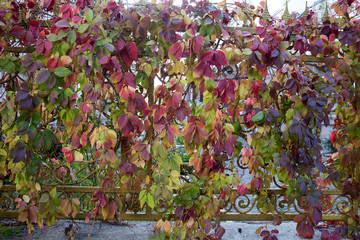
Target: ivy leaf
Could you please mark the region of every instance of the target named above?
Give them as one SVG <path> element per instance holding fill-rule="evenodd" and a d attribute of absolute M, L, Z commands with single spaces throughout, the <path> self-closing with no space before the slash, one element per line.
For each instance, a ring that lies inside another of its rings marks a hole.
<path fill-rule="evenodd" d="M 64 67 L 59 67 L 54 70 L 54 74 L 59 77 L 65 77 L 71 75 L 72 73 L 68 68 Z"/>

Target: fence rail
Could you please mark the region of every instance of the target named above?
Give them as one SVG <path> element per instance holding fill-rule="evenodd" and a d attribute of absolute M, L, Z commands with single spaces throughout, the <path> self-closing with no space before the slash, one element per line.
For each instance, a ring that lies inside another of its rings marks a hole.
<path fill-rule="evenodd" d="M 268 189 L 268 196 L 272 196 L 269 199 L 276 202 L 276 207 L 273 213 L 263 213 L 257 207 L 258 201 L 250 192 L 242 196 L 238 193 L 234 202 L 226 205 L 220 217 L 221 220 L 246 221 L 256 221 L 273 220 L 275 215 L 281 216 L 283 221 L 292 221 L 296 215 L 303 212 L 303 206 L 296 201 L 292 203 L 284 197 L 286 189 Z M 140 209 L 138 199 L 139 190 L 128 190 L 119 187 L 107 190 L 96 186 L 57 186 L 58 197 L 71 195 L 83 199 L 80 212 L 76 215 L 75 219 L 84 219 L 88 214 L 89 209 L 86 209 L 88 202 L 95 191 L 102 189 L 104 193 L 113 194 L 121 199 L 123 208 L 118 210 L 120 219 L 125 220 L 131 220 L 154 221 L 160 219 L 162 215 L 161 211 L 157 209 L 150 211 L 145 211 L 145 208 Z M 336 189 L 322 190 L 324 197 L 323 221 L 333 221 L 346 220 L 346 213 L 353 209 L 354 205 L 348 196 L 342 195 L 341 191 Z M 15 218 L 19 215 L 15 208 L 16 188 L 14 185 L 4 185 L 0 190 L 0 218 Z M 43 187 L 42 192 L 48 192 L 54 187 Z M 134 203 L 130 204 L 126 201 L 131 198 Z"/>

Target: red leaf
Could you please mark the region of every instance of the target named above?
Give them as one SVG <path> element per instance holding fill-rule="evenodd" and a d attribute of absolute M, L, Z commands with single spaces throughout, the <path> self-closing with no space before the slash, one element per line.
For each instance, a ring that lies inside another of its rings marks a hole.
<path fill-rule="evenodd" d="M 180 136 L 179 128 L 173 125 L 170 125 L 168 129 L 168 133 L 169 132 L 174 136 Z"/>
<path fill-rule="evenodd" d="M 214 55 L 214 51 L 210 51 L 203 53 L 199 59 L 201 60 L 199 61 L 210 62 L 212 61 Z"/>
<path fill-rule="evenodd" d="M 259 35 L 260 37 L 264 37 L 264 36 L 266 33 L 266 28 L 262 27 L 256 27 L 255 32 L 255 34 Z"/>
<path fill-rule="evenodd" d="M 61 5 L 60 9 L 60 13 L 64 13 L 68 11 L 70 8 L 71 7 L 67 4 L 63 4 L 65 5 Z"/>
<path fill-rule="evenodd" d="M 182 42 L 178 41 L 180 42 L 177 42 L 170 47 L 169 51 L 169 55 L 174 55 L 176 56 L 176 60 L 179 61 L 181 58 L 183 51 L 183 46 Z"/>
<path fill-rule="evenodd" d="M 111 59 L 107 56 L 102 57 L 100 60 L 99 58 L 98 64 L 101 65 L 108 64 L 110 60 Z"/>
<path fill-rule="evenodd" d="M 213 166 L 213 164 L 215 160 L 213 156 L 207 156 L 205 159 L 205 163 L 207 167 L 207 168 L 211 169 Z"/>
<path fill-rule="evenodd" d="M 49 41 L 45 41 L 44 45 L 46 50 L 51 50 L 53 45 L 53 43 Z"/>
<path fill-rule="evenodd" d="M 14 36 L 19 37 L 26 33 L 26 31 L 23 27 L 19 26 L 15 25 L 17 26 L 13 26 L 10 31 Z"/>
<path fill-rule="evenodd" d="M 111 201 L 108 206 L 108 214 L 110 219 L 113 219 L 115 214 L 115 206 L 113 201 Z"/>
<path fill-rule="evenodd" d="M 293 221 L 298 223 L 302 221 L 303 221 L 304 217 L 303 215 L 299 215 L 295 216 Z"/>
<path fill-rule="evenodd" d="M 125 78 L 128 85 L 134 88 L 136 88 L 136 82 L 135 78 L 133 74 L 129 72 L 126 72 L 125 74 Z"/>
<path fill-rule="evenodd" d="M 138 60 L 138 53 L 137 46 L 132 42 L 128 41 L 127 44 L 126 48 L 128 53 L 131 59 L 132 58 L 134 60 Z"/>
<path fill-rule="evenodd" d="M 241 197 L 242 196 L 247 193 L 248 189 L 246 185 L 246 183 L 242 183 L 237 189 L 237 192 L 240 193 Z"/>
<path fill-rule="evenodd" d="M 124 114 L 124 115 L 119 116 L 118 121 L 119 126 L 120 130 L 123 130 L 126 126 L 128 122 L 128 116 Z"/>
<path fill-rule="evenodd" d="M 215 232 L 215 236 L 219 239 L 221 239 L 225 232 L 225 229 L 224 228 L 220 226 Z"/>
<path fill-rule="evenodd" d="M 327 240 L 330 236 L 330 234 L 328 230 L 323 230 L 321 234 L 321 240 Z"/>
<path fill-rule="evenodd" d="M 118 42 L 115 46 L 115 50 L 118 51 L 122 51 L 124 49 L 125 45 L 125 41 L 122 40 Z"/>
<path fill-rule="evenodd" d="M 261 237 L 265 237 L 270 235 L 270 232 L 267 230 L 265 230 L 261 232 L 260 235 Z"/>
<path fill-rule="evenodd" d="M 330 140 L 333 144 L 334 143 L 336 139 L 337 131 L 335 131 L 331 133 L 330 136 Z"/>
<path fill-rule="evenodd" d="M 198 36 L 194 38 L 192 47 L 194 52 L 197 54 L 199 54 L 202 46 L 203 46 L 204 42 L 204 38 L 202 36 Z"/>

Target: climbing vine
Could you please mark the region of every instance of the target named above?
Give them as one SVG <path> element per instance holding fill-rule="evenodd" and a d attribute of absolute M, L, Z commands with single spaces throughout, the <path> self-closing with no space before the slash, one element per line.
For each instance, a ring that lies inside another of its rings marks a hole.
<path fill-rule="evenodd" d="M 301 202 L 304 212 L 295 217 L 298 234 L 304 238 L 313 237 L 315 227 L 322 219 L 321 188 L 331 184 L 341 189 L 354 203 L 360 200 L 359 165 L 360 134 L 359 130 L 360 22 L 360 3 L 356 0 L 339 0 L 331 6 L 332 14 L 321 21 L 312 10 L 307 14 L 289 16 L 286 20 L 267 17 L 264 2 L 257 8 L 242 3 L 228 4 L 224 1 L 215 6 L 206 1 L 183 1 L 182 6 L 175 6 L 170 0 L 162 3 L 128 5 L 113 1 L 77 0 L 75 4 L 59 0 L 0 0 L 0 140 L 0 166 L 1 184 L 14 184 L 18 192 L 16 202 L 20 221 L 26 222 L 30 232 L 35 224 L 53 224 L 55 220 L 66 216 L 75 218 L 82 203 L 79 198 L 64 195 L 60 198 L 55 185 L 42 182 L 42 176 L 49 166 L 62 164 L 74 173 L 87 163 L 89 172 L 98 173 L 101 188 L 94 193 L 88 206 L 90 210 L 85 220 L 114 218 L 121 207 L 122 201 L 105 191 L 117 187 L 139 191 L 140 208 L 161 211 L 163 217 L 154 226 L 159 238 L 180 238 L 220 239 L 225 231 L 219 220 L 220 213 L 227 203 L 235 202 L 236 194 L 251 192 L 256 196 L 261 211 L 273 213 L 277 222 L 281 222 L 281 216 L 275 214 L 276 203 L 268 190 L 276 177 L 286 189 L 285 196 L 291 202 Z M 329 115 L 332 111 L 336 114 L 335 131 L 329 136 L 337 151 L 327 159 L 322 158 L 320 137 L 321 127 L 329 125 Z M 339 230 L 343 236 L 357 240 L 360 223 L 357 205 L 348 212 L 346 224 Z M 252 177 L 251 182 L 243 182 L 235 166 L 236 161 L 247 168 Z M 274 237 L 276 232 L 265 231 L 261 236 Z M 324 234 L 323 239 L 330 239 L 338 233 Z M 63 179 L 62 171 L 57 171 L 55 178 Z M 79 179 L 72 175 L 72 183 L 78 183 Z M 42 191 L 50 186 L 52 190 Z"/>

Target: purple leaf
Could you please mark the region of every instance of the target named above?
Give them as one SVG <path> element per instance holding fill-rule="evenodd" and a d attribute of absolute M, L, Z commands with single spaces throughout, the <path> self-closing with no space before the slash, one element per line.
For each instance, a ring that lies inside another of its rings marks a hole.
<path fill-rule="evenodd" d="M 225 229 L 223 227 L 219 226 L 216 231 L 215 234 L 216 237 L 220 239 L 221 239 L 225 232 Z"/>
<path fill-rule="evenodd" d="M 262 237 L 266 237 L 270 235 L 270 232 L 267 230 L 265 230 L 261 232 L 260 235 Z"/>
<path fill-rule="evenodd" d="M 46 82 L 50 75 L 50 72 L 46 69 L 42 71 L 37 75 L 37 83 L 40 84 Z"/>
<path fill-rule="evenodd" d="M 60 28 L 65 28 L 69 27 L 69 22 L 65 20 L 61 20 L 57 22 L 56 21 L 55 25 Z"/>

